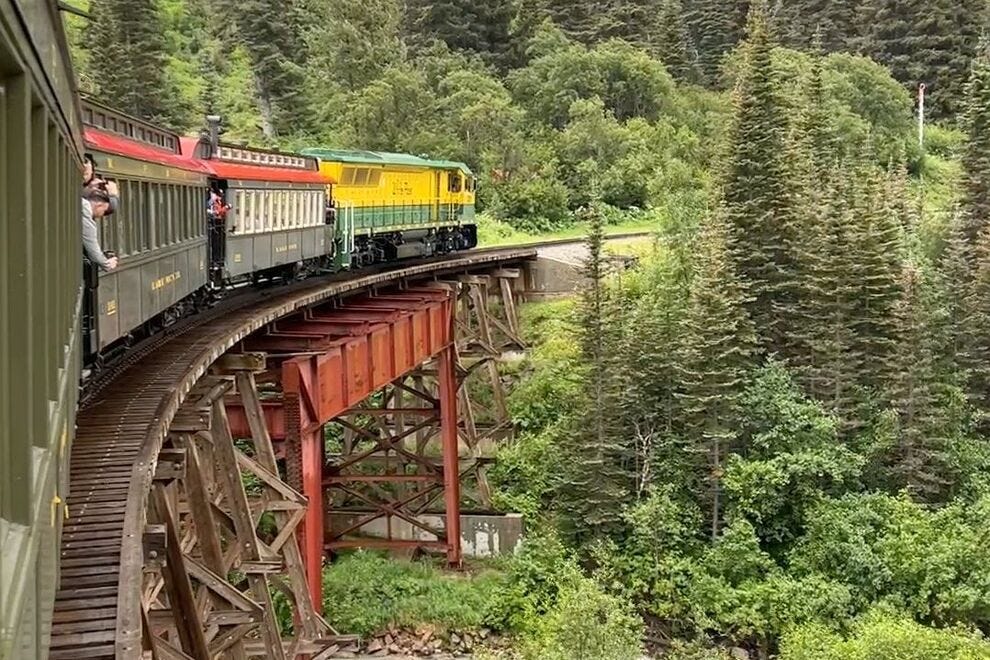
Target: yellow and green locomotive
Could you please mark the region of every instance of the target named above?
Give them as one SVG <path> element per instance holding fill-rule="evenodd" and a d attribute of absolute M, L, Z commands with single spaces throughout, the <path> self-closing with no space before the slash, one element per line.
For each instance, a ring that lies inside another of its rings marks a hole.
<path fill-rule="evenodd" d="M 354 263 L 358 265 L 473 248 L 477 243 L 474 202 L 476 180 L 469 168 L 463 163 L 392 153 L 320 149 L 307 149 L 301 153 L 319 159 L 321 172 L 334 182 L 330 188 L 330 197 L 339 232 L 343 234 Z"/>

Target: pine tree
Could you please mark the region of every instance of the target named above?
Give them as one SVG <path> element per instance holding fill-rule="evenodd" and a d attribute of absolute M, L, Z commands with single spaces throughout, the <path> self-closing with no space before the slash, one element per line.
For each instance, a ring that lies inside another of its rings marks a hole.
<path fill-rule="evenodd" d="M 971 248 L 966 238 L 961 214 L 957 212 L 953 216 L 943 250 L 938 260 L 936 276 L 936 287 L 944 314 L 939 319 L 940 323 L 936 329 L 939 370 L 944 379 L 961 383 L 964 377 L 960 372 L 965 369 L 965 335 L 966 295 L 971 285 L 972 271 Z"/>
<path fill-rule="evenodd" d="M 306 60 L 306 53 L 302 17 L 306 12 L 301 0 L 220 0 L 222 8 L 233 18 L 236 25 L 235 38 L 244 45 L 252 61 L 255 86 L 255 96 L 260 114 L 263 131 L 267 137 L 272 138 L 308 128 L 307 107 L 303 95 L 305 77 L 301 64 Z"/>
<path fill-rule="evenodd" d="M 948 482 L 944 475 L 945 468 L 944 441 L 940 436 L 943 426 L 940 418 L 935 348 L 930 321 L 932 317 L 932 301 L 920 271 L 914 264 L 907 264 L 902 275 L 901 288 L 903 293 L 894 310 L 898 339 L 892 390 L 892 405 L 898 416 L 898 444 L 893 454 L 890 469 L 893 484 L 897 489 L 906 488 L 919 499 L 933 501 Z"/>
<path fill-rule="evenodd" d="M 854 170 L 855 186 L 851 198 L 853 213 L 849 245 L 854 267 L 853 349 L 860 358 L 860 385 L 877 393 L 883 392 L 890 381 L 894 367 L 890 361 L 896 347 L 897 331 L 893 310 L 900 299 L 903 244 L 901 223 L 895 207 L 885 195 L 886 176 L 866 163 Z"/>
<path fill-rule="evenodd" d="M 966 317 L 964 323 L 965 360 L 969 373 L 967 389 L 970 399 L 977 407 L 983 418 L 981 427 L 988 427 L 990 418 L 990 228 L 985 227 L 981 233 L 975 249 L 972 277 L 964 303 Z"/>
<path fill-rule="evenodd" d="M 713 540 L 718 537 L 722 519 L 721 478 L 726 455 L 739 450 L 737 432 L 740 412 L 738 406 L 746 375 L 753 363 L 756 345 L 756 335 L 746 310 L 748 301 L 745 283 L 736 275 L 728 247 L 728 228 L 717 214 L 704 227 L 697 246 L 698 270 L 693 281 L 683 329 L 683 343 L 678 359 L 681 381 L 679 396 L 685 438 L 696 454 L 704 457 L 706 477 L 699 486 L 708 481 L 706 502 Z"/>
<path fill-rule="evenodd" d="M 587 284 L 582 296 L 580 310 L 582 352 L 588 368 L 585 382 L 584 409 L 568 439 L 567 453 L 569 460 L 558 489 L 569 533 L 578 542 L 616 535 L 621 528 L 621 509 L 629 494 L 631 456 L 622 423 L 622 379 L 617 358 L 621 355 L 621 312 L 617 301 L 607 285 L 603 251 L 604 235 L 600 196 L 595 185 L 591 202 L 585 214 L 589 225 L 587 245 L 588 253 L 584 270 Z"/>
<path fill-rule="evenodd" d="M 609 0 L 599 3 L 589 3 L 583 0 L 543 0 L 543 10 L 568 37 L 587 45 L 594 45 L 615 35 L 619 27 L 616 17 L 618 3 L 622 0 Z"/>
<path fill-rule="evenodd" d="M 962 108 L 963 90 L 967 74 L 986 16 L 986 3 L 982 0 L 870 0 L 863 19 L 868 30 L 862 42 L 865 52 L 890 69 L 893 77 L 914 91 L 921 82 L 927 85 L 929 92 L 928 106 L 932 117 L 952 119 Z"/>
<path fill-rule="evenodd" d="M 750 0 L 696 0 L 691 15 L 691 25 L 694 41 L 697 46 L 699 64 L 706 83 L 710 86 L 716 86 L 720 83 L 722 61 L 726 54 L 734 48 L 743 36 L 743 29 L 749 9 Z"/>
<path fill-rule="evenodd" d="M 689 32 L 684 9 L 681 0 L 662 0 L 658 15 L 651 19 L 655 26 L 650 39 L 651 49 L 661 60 L 669 72 L 678 82 L 701 83 L 702 75 L 697 62 L 697 54 Z"/>
<path fill-rule="evenodd" d="M 787 45 L 802 49 L 813 48 L 819 47 L 826 53 L 841 51 L 855 51 L 860 38 L 863 24 L 860 20 L 863 4 L 862 0 L 786 0 L 775 16 L 775 23 Z"/>
<path fill-rule="evenodd" d="M 795 170 L 795 144 L 789 138 L 788 121 L 771 58 L 774 43 L 769 33 L 765 3 L 755 3 L 749 19 L 744 68 L 736 91 L 734 124 L 730 138 L 730 151 L 723 183 L 722 202 L 731 230 L 731 246 L 739 271 L 752 297 L 747 307 L 765 350 L 781 352 L 786 357 L 792 342 L 792 322 L 796 315 L 798 268 L 796 249 L 801 223 L 801 183 Z"/>
<path fill-rule="evenodd" d="M 845 188 L 837 175 L 827 178 L 820 212 L 815 216 L 821 225 L 808 236 L 807 249 L 812 256 L 805 315 L 808 320 L 808 350 L 807 367 L 803 374 L 809 392 L 837 417 L 847 430 L 855 425 L 856 387 L 861 358 L 854 343 L 853 322 L 858 284 L 850 229 L 853 213 L 842 198 Z"/>
<path fill-rule="evenodd" d="M 968 137 L 963 157 L 964 173 L 964 192 L 963 215 L 965 236 L 971 246 L 975 246 L 980 233 L 990 224 L 990 43 L 983 43 L 979 55 L 974 61 L 967 89 L 965 124 Z"/>
<path fill-rule="evenodd" d="M 411 35 L 415 39 L 438 39 L 444 42 L 452 49 L 479 53 L 487 62 L 504 71 L 509 67 L 510 25 L 514 16 L 514 3 L 510 0 L 491 0 L 484 2 L 469 0 L 410 0 L 405 7 Z"/>
<path fill-rule="evenodd" d="M 101 102 L 127 113 L 151 122 L 179 129 L 184 129 L 187 118 L 176 102 L 178 95 L 171 82 L 164 74 L 167 53 L 164 33 L 156 5 L 145 0 L 93 0 L 90 9 L 93 19 L 85 30 L 85 45 L 91 53 L 90 67 L 98 98 Z"/>

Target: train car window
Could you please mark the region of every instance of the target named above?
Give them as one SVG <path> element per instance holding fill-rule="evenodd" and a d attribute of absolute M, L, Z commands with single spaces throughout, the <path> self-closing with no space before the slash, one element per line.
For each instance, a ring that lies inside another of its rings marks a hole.
<path fill-rule="evenodd" d="M 182 186 L 180 189 L 180 199 L 182 234 L 182 239 L 187 240 L 193 238 L 194 234 L 193 219 L 195 216 L 195 207 L 192 203 L 195 190 L 187 186 Z"/>
<path fill-rule="evenodd" d="M 377 187 L 380 185 L 381 177 L 382 173 L 381 170 L 369 170 L 367 185 Z"/>
<path fill-rule="evenodd" d="M 179 239 L 178 235 L 180 230 L 177 225 L 178 216 L 177 211 L 178 206 L 176 202 L 177 192 L 177 187 L 174 185 L 166 185 L 166 204 L 168 223 L 168 231 L 167 240 L 169 244 L 176 244 Z"/>
<path fill-rule="evenodd" d="M 139 214 L 137 220 L 137 224 L 139 231 L 139 251 L 145 251 L 150 249 L 153 239 L 153 224 L 151 210 L 151 195 L 150 184 L 146 182 L 140 182 L 139 187 L 140 191 L 138 196 L 139 206 Z"/>
<path fill-rule="evenodd" d="M 342 185 L 353 185 L 355 176 L 356 168 L 352 167 L 344 167 L 342 174 L 341 180 Z"/>
<path fill-rule="evenodd" d="M 462 179 L 460 173 L 449 172 L 448 175 L 448 188 L 449 192 L 457 193 L 461 191 L 462 185 Z"/>
<path fill-rule="evenodd" d="M 363 186 L 367 184 L 368 177 L 369 171 L 367 168 L 358 168 L 355 172 L 354 180 L 353 184 L 356 186 Z"/>
<path fill-rule="evenodd" d="M 255 223 L 256 205 L 255 195 L 253 191 L 244 191 L 243 213 L 244 229 L 244 233 L 254 232 L 256 227 Z"/>

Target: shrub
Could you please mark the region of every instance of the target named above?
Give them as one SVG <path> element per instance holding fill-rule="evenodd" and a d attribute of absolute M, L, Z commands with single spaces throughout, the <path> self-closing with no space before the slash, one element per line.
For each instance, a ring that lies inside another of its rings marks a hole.
<path fill-rule="evenodd" d="M 953 629 L 938 629 L 924 626 L 907 617 L 902 617 L 887 613 L 873 613 L 857 623 L 849 636 L 844 637 L 820 625 L 814 624 L 797 628 L 782 638 L 780 660 L 942 660 L 982 660 L 990 658 L 990 643 L 977 632 L 961 628 Z"/>
<path fill-rule="evenodd" d="M 590 579 L 581 577 L 567 582 L 560 591 L 556 603 L 537 623 L 534 631 L 525 638 L 522 655 L 528 660 L 633 660 L 641 655 L 641 621 L 618 599 L 605 593 Z"/>
<path fill-rule="evenodd" d="M 323 572 L 324 610 L 329 623 L 342 632 L 366 635 L 380 631 L 393 624 L 407 628 L 430 624 L 442 631 L 471 629 L 489 625 L 493 622 L 491 616 L 505 586 L 505 577 L 493 571 L 486 571 L 474 576 L 444 575 L 428 563 L 393 560 L 379 554 L 359 551 L 334 563 Z"/>

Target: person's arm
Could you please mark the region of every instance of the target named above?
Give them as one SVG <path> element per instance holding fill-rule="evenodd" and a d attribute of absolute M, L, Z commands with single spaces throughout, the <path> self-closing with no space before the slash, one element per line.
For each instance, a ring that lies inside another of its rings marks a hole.
<path fill-rule="evenodd" d="M 105 271 L 111 268 L 110 260 L 104 255 L 99 242 L 98 229 L 92 215 L 92 211 L 89 203 L 83 200 L 82 205 L 82 236 L 84 253 L 89 260 Z"/>

